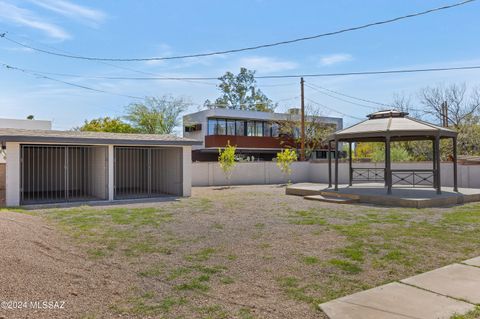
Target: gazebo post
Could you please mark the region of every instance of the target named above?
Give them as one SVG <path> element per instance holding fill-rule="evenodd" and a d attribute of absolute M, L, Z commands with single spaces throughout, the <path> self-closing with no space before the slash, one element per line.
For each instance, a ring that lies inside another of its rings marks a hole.
<path fill-rule="evenodd" d="M 338 140 L 335 140 L 335 191 L 338 191 L 338 169 L 339 159 L 338 144 Z"/>
<path fill-rule="evenodd" d="M 437 191 L 437 194 L 441 194 L 441 175 L 440 148 L 440 138 L 438 134 L 436 137 L 435 135 L 435 139 L 436 159 L 435 157 L 436 165 L 436 169 L 437 183 L 436 187 Z"/>
<path fill-rule="evenodd" d="M 387 173 L 386 172 L 387 164 L 388 160 L 387 153 L 386 149 L 387 149 L 386 145 L 386 141 L 385 140 L 385 144 L 384 147 L 385 145 L 384 164 L 384 183 L 386 188 L 388 185 Z"/>
<path fill-rule="evenodd" d="M 352 164 L 352 143 L 350 140 L 349 145 L 349 186 L 352 186 L 353 173 Z"/>
<path fill-rule="evenodd" d="M 331 140 L 328 140 L 328 178 L 329 186 L 327 187 L 331 188 L 332 186 L 332 170 L 331 166 L 332 162 L 331 159 L 332 156 L 331 151 L 332 153 L 331 146 Z"/>
<path fill-rule="evenodd" d="M 390 140 L 390 136 L 386 136 L 385 141 L 385 156 L 386 160 L 385 165 L 385 179 L 387 186 L 387 194 L 391 194 L 392 192 L 392 188 L 391 167 Z"/>
<path fill-rule="evenodd" d="M 458 192 L 457 173 L 457 137 L 453 137 L 452 139 L 453 145 L 453 176 L 454 188 L 454 192 Z"/>

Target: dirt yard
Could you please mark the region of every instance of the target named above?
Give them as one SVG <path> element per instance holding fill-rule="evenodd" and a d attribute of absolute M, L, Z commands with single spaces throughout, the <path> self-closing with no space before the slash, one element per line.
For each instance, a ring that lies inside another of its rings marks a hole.
<path fill-rule="evenodd" d="M 381 208 L 372 206 L 327 204 L 284 195 L 284 188 L 275 185 L 234 187 L 230 189 L 210 188 L 194 188 L 192 198 L 161 202 L 99 207 L 84 207 L 0 213 L 0 301 L 65 301 L 64 309 L 20 310 L 0 309 L 0 318 L 147 318 L 323 318 L 318 303 L 409 276 L 454 262 L 480 255 L 480 205 L 469 205 L 440 209 L 413 209 Z"/>

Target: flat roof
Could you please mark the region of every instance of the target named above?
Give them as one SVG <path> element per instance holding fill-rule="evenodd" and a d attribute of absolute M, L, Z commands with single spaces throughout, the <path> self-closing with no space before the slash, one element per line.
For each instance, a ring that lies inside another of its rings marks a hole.
<path fill-rule="evenodd" d="M 267 112 L 257 111 L 241 110 L 222 108 L 215 108 L 200 111 L 184 115 L 183 117 L 185 121 L 185 119 L 201 117 L 215 117 L 226 118 L 241 119 L 250 120 L 248 119 L 257 120 L 300 120 L 300 115 L 298 114 Z M 343 122 L 343 119 L 338 117 L 320 116 L 322 115 L 315 116 L 307 115 L 306 118 L 307 120 L 315 117 L 327 122 L 329 121 L 337 123 Z"/>
<path fill-rule="evenodd" d="M 109 144 L 134 145 L 201 145 L 201 141 L 180 137 L 173 135 L 147 134 L 119 133 L 97 132 L 75 131 L 41 130 L 36 130 L 0 128 L 0 142 L 47 143 L 54 143 Z"/>

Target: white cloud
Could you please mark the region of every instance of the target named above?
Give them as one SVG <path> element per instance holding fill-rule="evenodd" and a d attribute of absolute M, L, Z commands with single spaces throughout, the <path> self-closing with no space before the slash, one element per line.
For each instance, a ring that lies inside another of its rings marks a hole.
<path fill-rule="evenodd" d="M 328 55 L 321 57 L 320 62 L 321 66 L 328 66 L 344 62 L 347 62 L 353 60 L 353 56 L 349 54 L 330 54 L 332 55 Z"/>
<path fill-rule="evenodd" d="M 101 23 L 106 19 L 106 15 L 104 12 L 87 7 L 76 4 L 69 1 L 63 0 L 29 0 L 36 5 L 64 16 L 69 17 L 83 21 L 96 26 Z"/>
<path fill-rule="evenodd" d="M 295 69 L 299 66 L 296 62 L 286 60 L 282 60 L 272 57 L 252 56 L 250 57 L 241 58 L 238 62 L 239 67 L 246 67 L 246 68 L 258 71 L 258 73 L 268 73 L 277 72 Z"/>
<path fill-rule="evenodd" d="M 60 40 L 64 40 L 70 38 L 70 35 L 62 28 L 52 23 L 46 21 L 37 16 L 31 11 L 27 9 L 21 8 L 9 3 L 0 0 L 0 18 L 3 20 L 11 23 L 17 25 L 29 27 L 43 32 L 49 36 Z"/>

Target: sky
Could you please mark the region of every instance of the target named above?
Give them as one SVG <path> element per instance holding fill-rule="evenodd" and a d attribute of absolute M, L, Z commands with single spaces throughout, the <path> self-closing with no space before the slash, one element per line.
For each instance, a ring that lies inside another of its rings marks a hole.
<path fill-rule="evenodd" d="M 256 75 L 272 75 L 350 72 L 410 68 L 449 67 L 480 64 L 480 43 L 478 39 L 480 28 L 480 0 L 460 7 L 390 24 L 303 42 L 246 52 L 180 60 L 140 62 L 101 62 L 77 60 L 53 56 L 30 50 L 0 38 L 0 62 L 20 68 L 42 72 L 72 74 L 80 77 L 50 75 L 51 78 L 112 93 L 95 92 L 10 69 L 0 68 L 0 118 L 24 118 L 32 113 L 36 119 L 52 120 L 54 129 L 70 129 L 81 125 L 85 120 L 106 116 L 122 116 L 127 105 L 138 100 L 123 95 L 139 97 L 171 95 L 184 97 L 191 104 L 186 112 L 197 111 L 206 99 L 214 100 L 219 94 L 215 81 L 145 81 L 92 79 L 91 76 L 134 76 L 219 77 L 227 71 L 238 72 L 242 66 L 256 71 Z M 118 58 L 130 58 L 179 55 L 238 48 L 313 35 L 394 17 L 448 4 L 456 1 L 352 0 L 325 1 L 251 0 L 233 1 L 209 0 L 145 1 L 0 0 L 0 33 L 6 32 L 9 38 L 41 49 L 87 56 Z M 480 85 L 480 70 L 319 78 L 306 78 L 306 84 L 320 86 L 346 94 L 389 104 L 396 93 L 410 96 L 414 107 L 419 106 L 418 93 L 423 87 L 464 83 L 470 88 Z M 329 107 L 318 107 L 322 115 L 344 117 L 344 126 L 353 124 L 373 111 L 376 105 L 360 106 L 327 96 L 307 86 L 304 93 L 308 104 L 314 105 L 311 100 Z M 299 105 L 300 85 L 298 79 L 258 79 L 258 87 L 276 103 L 280 112 Z"/>

